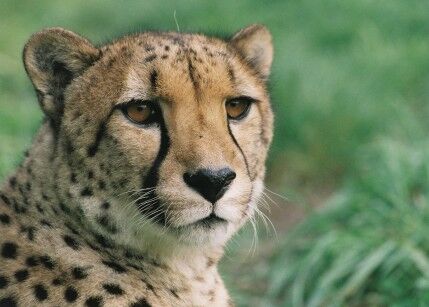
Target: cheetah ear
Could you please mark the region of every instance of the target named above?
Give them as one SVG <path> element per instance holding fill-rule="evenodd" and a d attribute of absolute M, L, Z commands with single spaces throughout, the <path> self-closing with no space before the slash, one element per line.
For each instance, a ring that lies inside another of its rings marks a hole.
<path fill-rule="evenodd" d="M 39 102 L 44 112 L 53 120 L 58 123 L 63 111 L 63 99 L 64 91 L 73 79 L 80 75 L 95 61 L 100 57 L 100 52 L 87 40 L 70 31 L 65 30 L 61 28 L 48 28 L 32 35 L 32 36 L 24 47 L 23 56 L 24 65 L 28 75 L 35 87 Z"/>
<path fill-rule="evenodd" d="M 248 63 L 253 67 L 263 80 L 267 80 L 269 76 L 273 57 L 273 51 L 272 38 L 270 32 L 264 25 L 254 24 L 243 29 L 234 35 L 230 43 L 237 49 Z"/>

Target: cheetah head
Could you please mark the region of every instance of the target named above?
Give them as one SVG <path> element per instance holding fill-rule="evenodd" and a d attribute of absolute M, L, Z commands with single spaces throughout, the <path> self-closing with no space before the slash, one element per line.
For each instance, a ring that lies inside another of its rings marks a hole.
<path fill-rule="evenodd" d="M 168 33 L 144 33 L 123 37 L 102 47 L 96 47 L 87 40 L 69 31 L 58 28 L 47 29 L 32 36 L 24 50 L 25 67 L 34 87 L 52 133 L 56 156 L 53 160 L 61 162 L 55 171 L 67 194 L 72 196 L 90 221 L 116 236 L 125 239 L 138 236 L 155 238 L 154 242 L 164 239 L 180 244 L 221 245 L 253 215 L 263 188 L 266 155 L 272 138 L 273 117 L 266 87 L 271 65 L 273 51 L 270 32 L 262 25 L 254 25 L 240 31 L 230 39 L 224 40 L 196 34 Z"/>

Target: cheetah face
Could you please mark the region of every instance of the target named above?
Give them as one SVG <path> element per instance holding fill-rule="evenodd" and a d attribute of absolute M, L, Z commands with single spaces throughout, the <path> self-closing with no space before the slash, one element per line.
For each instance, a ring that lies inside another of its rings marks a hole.
<path fill-rule="evenodd" d="M 59 142 L 71 172 L 78 175 L 77 183 L 69 183 L 72 194 L 79 196 L 82 186 L 88 186 L 93 192 L 91 199 L 102 199 L 112 204 L 112 221 L 121 229 L 132 233 L 144 232 L 181 242 L 196 244 L 222 244 L 252 216 L 263 188 L 264 165 L 272 134 L 272 114 L 265 86 L 272 60 L 271 36 L 264 26 L 254 25 L 241 31 L 228 41 L 192 34 L 164 33 L 146 33 L 126 37 L 98 49 L 76 34 L 60 29 L 49 29 L 34 36 L 27 45 L 24 54 L 26 69 L 37 91 L 40 103 L 57 134 L 63 136 Z M 91 220 L 97 217 L 95 201 L 85 201 L 82 208 Z"/>

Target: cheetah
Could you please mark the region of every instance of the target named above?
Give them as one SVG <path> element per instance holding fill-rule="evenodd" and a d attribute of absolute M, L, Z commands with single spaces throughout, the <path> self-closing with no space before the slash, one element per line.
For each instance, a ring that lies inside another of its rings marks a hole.
<path fill-rule="evenodd" d="M 233 306 L 232 301 L 218 272 L 217 266 L 229 238 L 252 217 L 262 193 L 266 158 L 273 134 L 273 115 L 267 87 L 273 56 L 272 36 L 264 25 L 251 25 L 227 39 L 192 33 L 162 32 L 145 32 L 124 36 L 99 47 L 75 33 L 61 28 L 48 28 L 33 35 L 26 44 L 23 53 L 24 66 L 35 90 L 44 118 L 23 161 L 0 188 L 0 306 L 203 306 Z"/>

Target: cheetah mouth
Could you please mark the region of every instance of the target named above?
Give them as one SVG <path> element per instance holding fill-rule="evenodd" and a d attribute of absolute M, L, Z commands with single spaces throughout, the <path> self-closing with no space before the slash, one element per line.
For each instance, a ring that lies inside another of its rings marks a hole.
<path fill-rule="evenodd" d="M 214 213 L 211 213 L 209 216 L 188 224 L 179 226 L 175 228 L 181 229 L 188 228 L 200 228 L 211 229 L 221 225 L 225 225 L 229 222 L 227 220 L 218 216 Z"/>
<path fill-rule="evenodd" d="M 227 221 L 213 213 L 210 214 L 210 215 L 191 224 L 192 225 L 196 226 L 211 227 L 215 225 L 227 223 Z"/>

